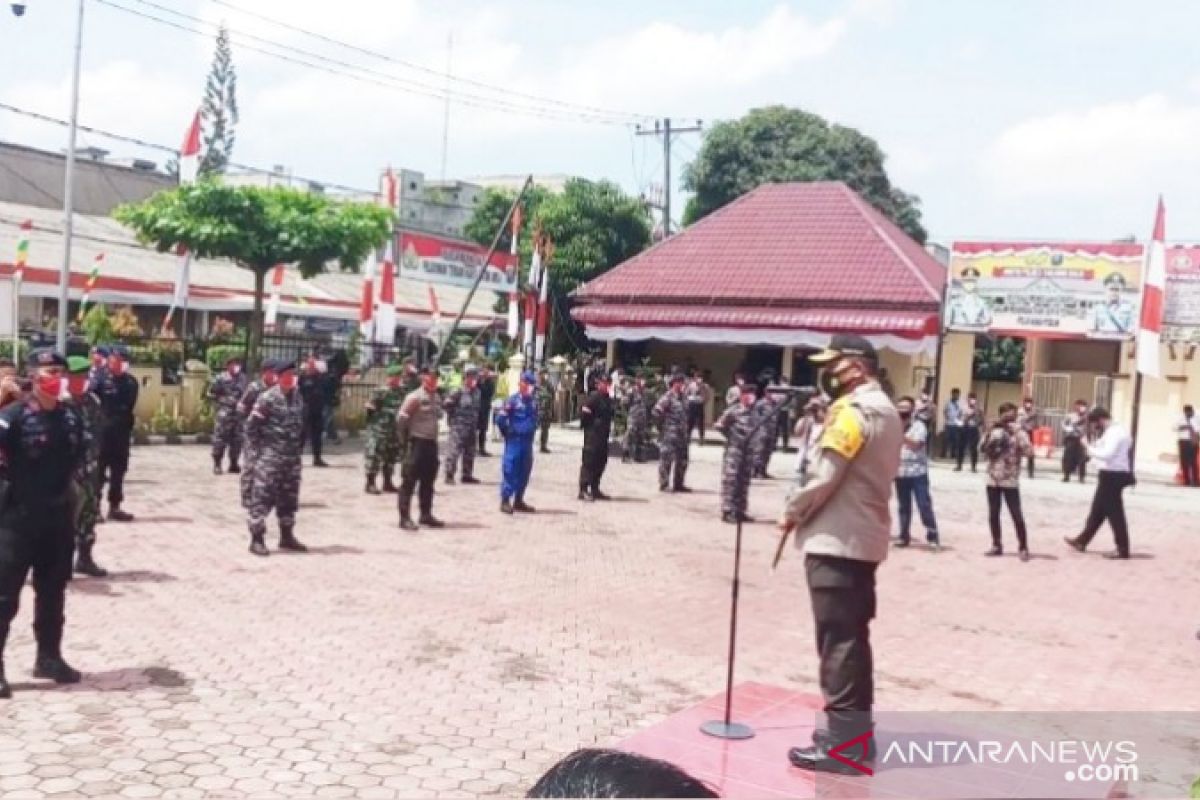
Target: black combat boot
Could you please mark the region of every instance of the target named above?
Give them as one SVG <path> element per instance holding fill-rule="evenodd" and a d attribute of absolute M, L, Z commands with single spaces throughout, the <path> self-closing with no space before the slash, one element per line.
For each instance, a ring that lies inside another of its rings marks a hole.
<path fill-rule="evenodd" d="M 313 467 L 320 468 L 325 468 L 329 467 L 329 464 L 321 458 L 316 458 L 313 462 Z"/>
<path fill-rule="evenodd" d="M 447 485 L 453 485 L 456 483 L 454 474 L 446 474 L 443 482 Z"/>
<path fill-rule="evenodd" d="M 237 460 L 232 458 L 230 464 L 228 471 L 231 474 L 240 474 L 242 470 Z"/>
<path fill-rule="evenodd" d="M 611 497 L 604 493 L 597 487 L 592 487 L 590 491 L 591 497 L 597 501 L 610 501 Z"/>
<path fill-rule="evenodd" d="M 280 532 L 279 549 L 294 552 L 307 552 L 308 548 L 295 537 L 293 526 L 289 525 L 288 526 L 280 525 Z"/>
<path fill-rule="evenodd" d="M 218 476 L 223 474 L 222 463 L 222 459 L 214 456 L 213 461 L 213 474 Z"/>
<path fill-rule="evenodd" d="M 7 681 L 5 674 L 4 665 L 2 660 L 0 660 L 0 699 L 10 699 L 12 696 L 12 691 L 11 687 Z"/>
<path fill-rule="evenodd" d="M 512 504 L 509 499 L 503 499 L 500 508 L 500 512 L 511 515 L 514 513 L 514 508 Z"/>
<path fill-rule="evenodd" d="M 383 492 L 393 494 L 398 493 L 398 488 L 394 483 L 391 474 L 384 475 Z"/>
<path fill-rule="evenodd" d="M 92 555 L 93 544 L 79 544 L 78 553 L 74 568 L 74 573 L 95 578 L 102 578 L 107 577 L 108 572 L 95 562 Z"/>
<path fill-rule="evenodd" d="M 110 521 L 121 522 L 129 522 L 133 521 L 134 517 L 131 513 L 121 510 L 120 503 L 110 503 L 110 508 L 107 516 Z"/>
<path fill-rule="evenodd" d="M 407 531 L 414 532 L 419 530 L 419 526 L 414 522 L 411 516 L 411 502 L 406 503 L 402 502 L 400 505 L 400 529 Z"/>
<path fill-rule="evenodd" d="M 431 514 L 422 514 L 418 521 L 421 526 L 437 529 L 444 528 L 445 524 Z"/>
<path fill-rule="evenodd" d="M 263 533 L 252 533 L 252 540 L 248 551 L 257 556 L 264 557 L 269 555 L 269 551 L 266 546 L 264 539 L 265 537 Z"/>
<path fill-rule="evenodd" d="M 523 498 L 518 497 L 512 507 L 515 512 L 526 513 L 535 513 L 536 509 L 525 502 Z"/>
<path fill-rule="evenodd" d="M 33 677 L 41 679 L 49 679 L 58 684 L 72 684 L 79 683 L 82 677 L 81 673 L 73 668 L 57 653 L 44 653 L 38 652 L 33 671 Z"/>
<path fill-rule="evenodd" d="M 585 487 L 580 487 L 578 492 L 577 499 L 581 501 L 590 501 L 594 499 L 589 493 Z"/>
<path fill-rule="evenodd" d="M 366 480 L 365 489 L 365 493 L 372 495 L 378 495 L 381 493 L 376 484 L 375 475 L 369 475 Z"/>
<path fill-rule="evenodd" d="M 480 480 L 472 476 L 464 476 L 461 481 L 462 484 L 467 485 L 481 484 Z"/>

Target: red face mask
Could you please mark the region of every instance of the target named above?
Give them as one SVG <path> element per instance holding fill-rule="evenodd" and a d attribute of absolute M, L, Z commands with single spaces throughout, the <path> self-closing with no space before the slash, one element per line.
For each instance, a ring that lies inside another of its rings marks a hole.
<path fill-rule="evenodd" d="M 64 380 L 61 375 L 39 375 L 36 380 L 36 384 L 38 389 L 42 394 L 57 399 L 60 395 L 62 391 Z"/>
<path fill-rule="evenodd" d="M 278 377 L 278 384 L 281 389 L 286 392 L 292 391 L 297 386 L 297 377 L 294 372 L 288 372 Z"/>
<path fill-rule="evenodd" d="M 97 367 L 104 365 L 105 361 L 105 357 L 99 353 L 95 353 L 92 357 L 92 364 Z"/>
<path fill-rule="evenodd" d="M 262 375 L 263 382 L 267 387 L 274 386 L 278 381 L 278 377 L 276 373 L 272 371 L 265 371 Z"/>
<path fill-rule="evenodd" d="M 120 375 L 125 373 L 126 369 L 126 365 L 123 359 L 114 357 L 109 359 L 109 368 L 114 375 Z"/>
<path fill-rule="evenodd" d="M 423 376 L 421 382 L 423 387 L 428 393 L 432 393 L 436 392 L 438 384 L 438 379 L 434 376 Z"/>
<path fill-rule="evenodd" d="M 83 396 L 86 389 L 87 379 L 87 375 L 72 375 L 68 380 L 68 390 L 72 396 L 78 398 Z"/>

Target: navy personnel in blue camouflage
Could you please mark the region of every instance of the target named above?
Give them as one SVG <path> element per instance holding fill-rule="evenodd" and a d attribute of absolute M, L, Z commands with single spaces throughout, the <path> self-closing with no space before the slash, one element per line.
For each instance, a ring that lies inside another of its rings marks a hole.
<path fill-rule="evenodd" d="M 253 450 L 252 480 L 248 510 L 251 539 L 250 552 L 258 556 L 266 556 L 268 552 L 265 541 L 267 515 L 274 509 L 280 526 L 279 549 L 303 553 L 307 548 L 295 538 L 294 530 L 301 477 L 302 430 L 304 425 L 304 404 L 297 387 L 298 380 L 293 362 L 277 364 L 278 384 L 259 395 L 246 424 L 247 439 Z"/>
<path fill-rule="evenodd" d="M 247 378 L 243 372 L 241 360 L 235 357 L 227 359 L 225 371 L 215 377 L 209 387 L 207 395 L 215 410 L 212 448 L 213 470 L 214 475 L 221 475 L 226 449 L 229 455 L 229 473 L 234 474 L 240 473 L 239 457 L 241 453 L 242 435 L 242 419 L 238 412 L 238 406 L 247 388 Z"/>
<path fill-rule="evenodd" d="M 3 651 L 27 575 L 32 571 L 35 596 L 33 629 L 38 648 L 33 674 L 65 685 L 79 682 L 82 676 L 63 659 L 61 648 L 64 627 L 65 589 L 71 574 L 75 542 L 74 481 L 89 444 L 85 422 L 74 408 L 60 400 L 66 385 L 66 358 L 50 349 L 33 350 L 28 361 L 34 382 L 29 396 L 0 410 L 0 458 L 3 462 L 4 484 L 0 497 L 0 698 L 11 698 L 11 689 L 4 676 Z"/>

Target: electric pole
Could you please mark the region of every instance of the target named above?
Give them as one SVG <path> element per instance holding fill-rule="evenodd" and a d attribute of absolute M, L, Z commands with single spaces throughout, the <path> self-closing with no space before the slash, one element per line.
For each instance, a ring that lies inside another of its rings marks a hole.
<path fill-rule="evenodd" d="M 698 120 L 694 126 L 680 128 L 672 126 L 672 120 L 668 117 L 660 121 L 656 120 L 654 124 L 653 130 L 647 129 L 643 130 L 640 124 L 635 131 L 638 136 L 662 136 L 663 140 L 664 181 L 662 206 L 664 239 L 670 236 L 671 220 L 671 148 L 674 135 L 689 133 L 696 133 L 702 131 L 702 121 Z"/>

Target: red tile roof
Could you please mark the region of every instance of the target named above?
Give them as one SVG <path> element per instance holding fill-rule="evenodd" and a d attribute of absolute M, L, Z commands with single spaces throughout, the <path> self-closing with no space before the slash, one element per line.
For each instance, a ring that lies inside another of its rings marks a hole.
<path fill-rule="evenodd" d="M 886 333 L 916 338 L 937 334 L 938 314 L 925 311 L 828 309 L 748 308 L 742 307 L 646 304 L 614 304 L 604 303 L 580 307 L 574 310 L 574 317 L 584 325 L 635 327 L 662 327 L 695 326 L 716 328 L 801 329 L 828 332 L 856 331 L 863 334 Z"/>
<path fill-rule="evenodd" d="M 669 239 L 631 259 L 579 289 L 574 296 L 580 303 L 665 304 L 806 308 L 891 309 L 938 312 L 946 272 L 940 263 L 884 216 L 841 182 L 767 184 L 745 195 Z"/>

